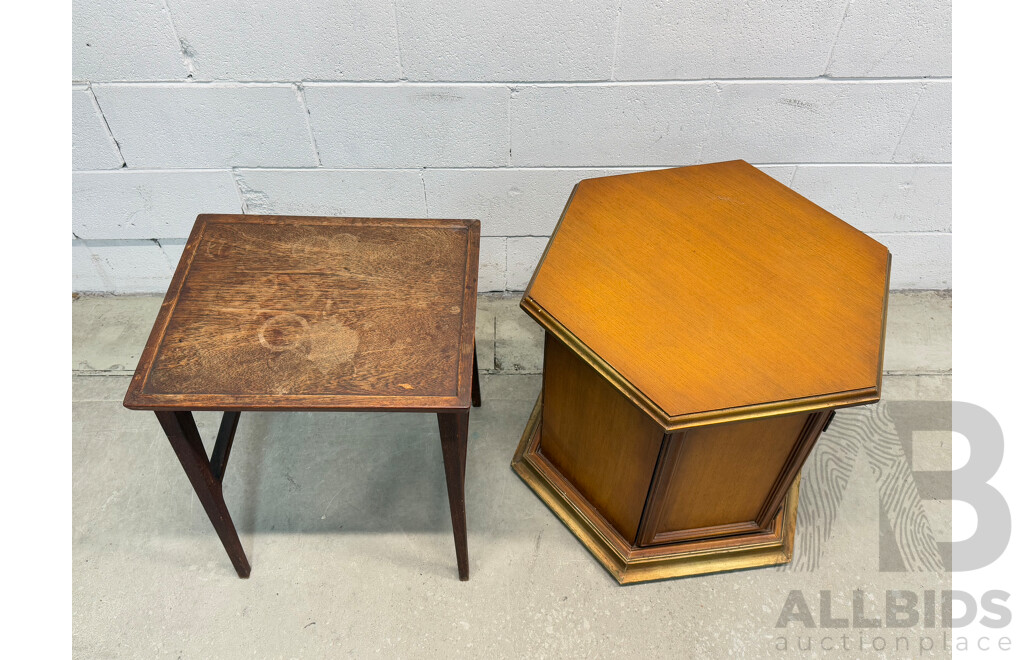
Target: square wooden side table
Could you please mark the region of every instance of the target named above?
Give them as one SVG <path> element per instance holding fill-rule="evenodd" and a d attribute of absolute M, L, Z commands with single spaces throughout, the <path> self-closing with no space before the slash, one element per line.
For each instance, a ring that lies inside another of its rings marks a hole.
<path fill-rule="evenodd" d="M 424 220 L 232 215 L 198 216 L 124 400 L 127 409 L 154 411 L 240 577 L 247 577 L 251 570 L 223 498 L 222 482 L 241 411 L 384 411 L 437 413 L 460 580 L 469 579 L 464 489 L 470 404 L 481 404 L 474 342 L 480 226 L 477 220 Z M 225 412 L 212 453 L 208 458 L 192 415 L 193 410 Z"/>

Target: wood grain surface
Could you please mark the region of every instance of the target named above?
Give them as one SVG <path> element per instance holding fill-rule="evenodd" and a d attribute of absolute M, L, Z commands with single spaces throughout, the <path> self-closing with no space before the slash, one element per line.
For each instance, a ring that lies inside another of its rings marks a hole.
<path fill-rule="evenodd" d="M 809 419 L 816 413 L 780 416 L 751 421 L 698 427 L 672 435 L 656 474 L 640 544 L 645 545 L 676 542 L 692 538 L 705 538 L 762 531 L 776 514 L 780 500 L 771 511 L 762 515 L 772 495 L 777 491 L 784 495 L 791 485 L 792 477 L 783 470 L 802 439 Z"/>
<path fill-rule="evenodd" d="M 621 584 L 787 563 L 792 558 L 800 477 L 793 482 L 778 513 L 763 532 L 704 538 L 694 538 L 675 543 L 647 546 L 636 546 L 622 537 L 618 532 L 539 451 L 541 440 L 542 397 L 538 399 L 512 461 L 512 468 L 611 574 Z"/>
<path fill-rule="evenodd" d="M 577 340 L 588 361 L 621 374 L 626 394 L 642 405 L 648 399 L 670 419 L 781 402 L 805 402 L 804 410 L 878 400 L 890 255 L 884 246 L 743 161 L 729 162 L 583 180 L 577 187 L 524 296 L 523 307 L 565 342 Z M 787 408 L 775 406 L 775 415 Z"/>
<path fill-rule="evenodd" d="M 197 220 L 125 400 L 126 407 L 137 409 L 293 410 L 298 409 L 369 410 L 456 410 L 470 406 L 479 240 L 479 221 L 328 218 L 271 216 L 201 215 Z"/>
<path fill-rule="evenodd" d="M 664 430 L 634 405 L 561 342 L 547 334 L 545 340 L 542 433 L 538 451 L 630 544 L 635 538 L 664 436 Z"/>

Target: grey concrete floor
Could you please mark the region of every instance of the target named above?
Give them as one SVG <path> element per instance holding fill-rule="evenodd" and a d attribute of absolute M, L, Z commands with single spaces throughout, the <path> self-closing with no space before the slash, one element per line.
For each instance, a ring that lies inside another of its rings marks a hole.
<path fill-rule="evenodd" d="M 517 307 L 518 297 L 480 297 L 478 326 L 484 406 L 472 412 L 467 484 L 471 581 L 462 584 L 457 578 L 437 429 L 433 416 L 417 414 L 247 413 L 242 416 L 225 484 L 225 495 L 253 569 L 249 580 L 238 579 L 152 414 L 125 410 L 120 402 L 161 300 L 155 297 L 81 298 L 73 301 L 73 645 L 76 657 L 182 657 L 186 658 L 382 656 L 387 657 L 774 657 L 822 655 L 798 649 L 809 633 L 819 640 L 827 630 L 775 626 L 790 590 L 801 590 L 817 620 L 820 590 L 830 590 L 834 612 L 849 611 L 853 590 L 862 590 L 870 608 L 879 611 L 887 590 L 948 590 L 949 575 L 930 566 L 894 571 L 879 540 L 886 513 L 880 486 L 879 463 L 856 445 L 875 441 L 861 433 L 888 401 L 949 402 L 951 395 L 951 298 L 946 293 L 894 293 L 890 304 L 883 405 L 841 411 L 807 464 L 845 448 L 847 458 L 840 497 L 824 497 L 830 479 L 809 479 L 806 467 L 793 565 L 620 587 L 508 467 L 540 385 L 541 352 L 537 327 Z M 850 657 L 869 657 L 872 638 L 882 636 L 888 645 L 880 657 L 906 657 L 897 637 L 903 634 L 915 656 L 923 637 L 936 639 L 935 655 L 943 656 L 941 631 L 921 626 L 895 630 L 831 630 L 851 637 Z M 922 433 L 914 438 L 913 469 L 947 469 L 951 460 L 949 434 Z M 948 540 L 950 506 L 939 500 L 920 502 L 934 537 Z M 219 416 L 199 413 L 196 418 L 207 440 L 214 436 Z M 899 538 L 905 559 L 917 551 L 910 540 Z M 857 651 L 858 635 L 870 646 Z"/>

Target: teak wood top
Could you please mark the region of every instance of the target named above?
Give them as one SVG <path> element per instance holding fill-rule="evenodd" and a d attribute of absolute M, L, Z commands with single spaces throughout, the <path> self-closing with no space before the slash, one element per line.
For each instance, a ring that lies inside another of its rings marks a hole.
<path fill-rule="evenodd" d="M 470 407 L 480 229 L 477 220 L 414 220 L 232 215 L 199 215 L 187 243 L 123 404 L 128 408 L 150 410 L 456 410 Z"/>
<path fill-rule="evenodd" d="M 522 301 L 523 308 L 584 358 L 668 428 L 879 400 L 890 255 L 882 245 L 745 162 L 728 162 L 584 180 L 576 187 Z"/>

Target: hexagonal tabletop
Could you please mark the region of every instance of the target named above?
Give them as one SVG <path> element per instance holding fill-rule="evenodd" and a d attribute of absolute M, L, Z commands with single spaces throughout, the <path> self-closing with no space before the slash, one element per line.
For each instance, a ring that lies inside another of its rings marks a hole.
<path fill-rule="evenodd" d="M 884 246 L 743 161 L 727 162 L 583 180 L 574 191 L 522 301 L 523 308 L 666 426 L 679 428 L 701 423 L 875 401 L 879 398 L 890 255 Z"/>

